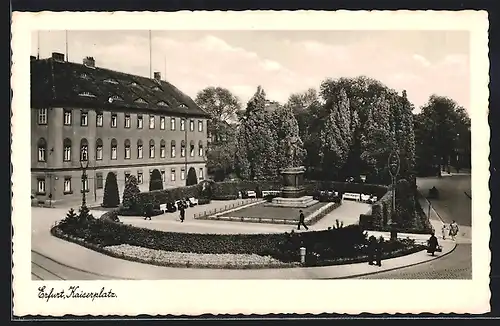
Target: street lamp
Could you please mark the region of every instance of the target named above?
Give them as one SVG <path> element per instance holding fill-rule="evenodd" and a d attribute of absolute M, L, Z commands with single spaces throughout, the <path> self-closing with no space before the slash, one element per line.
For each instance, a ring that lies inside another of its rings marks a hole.
<path fill-rule="evenodd" d="M 390 154 L 388 160 L 388 168 L 392 183 L 392 209 L 391 224 L 394 229 L 397 223 L 393 220 L 396 215 L 396 179 L 399 173 L 400 167 L 400 159 L 398 151 L 395 149 L 393 149 Z M 391 233 L 391 239 L 397 238 L 397 234 L 395 230 L 392 230 Z"/>
<path fill-rule="evenodd" d="M 86 194 L 87 188 L 86 190 L 87 180 L 87 175 L 86 171 L 88 167 L 89 163 L 88 160 L 81 160 L 80 162 L 80 166 L 82 170 L 82 178 L 81 176 L 82 182 L 82 207 L 86 207 Z"/>

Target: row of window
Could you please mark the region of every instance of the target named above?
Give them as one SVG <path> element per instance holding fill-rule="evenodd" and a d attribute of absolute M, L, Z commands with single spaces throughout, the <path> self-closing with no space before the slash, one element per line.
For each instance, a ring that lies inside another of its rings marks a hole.
<path fill-rule="evenodd" d="M 47 158 L 47 143 L 44 138 L 40 138 L 37 144 L 38 150 L 38 162 L 46 162 Z M 66 138 L 63 142 L 63 162 L 69 162 L 72 160 L 72 143 L 70 139 Z M 88 142 L 85 138 L 80 141 L 80 161 L 86 161 L 89 159 L 88 146 Z M 96 143 L 95 160 L 103 160 L 103 143 L 101 139 L 97 139 Z M 118 142 L 113 138 L 110 144 L 111 148 L 110 155 L 110 160 L 116 160 L 118 156 Z M 131 159 L 131 142 L 127 138 L 124 142 L 124 159 Z M 136 154 L 138 160 L 143 158 L 143 141 L 138 139 L 136 147 Z M 155 158 L 156 148 L 154 140 L 149 140 L 149 158 Z M 160 158 L 166 158 L 166 142 L 162 139 L 160 142 Z M 170 147 L 170 158 L 176 158 L 176 141 L 172 139 Z M 198 157 L 204 157 L 204 149 L 201 139 L 198 143 Z M 180 157 L 186 157 L 186 144 L 183 139 L 181 142 L 181 150 Z M 195 157 L 195 146 L 194 141 L 190 141 L 190 157 Z"/>
<path fill-rule="evenodd" d="M 37 180 L 37 194 L 46 194 L 46 179 L 43 177 L 39 177 Z M 64 194 L 73 194 L 72 179 L 69 175 L 64 178 Z M 98 189 L 103 189 L 103 173 L 96 173 L 95 188 Z M 81 192 L 89 192 L 88 179 L 81 179 Z M 138 169 L 137 174 L 137 178 L 139 185 L 144 183 L 143 171 Z M 170 172 L 170 180 L 174 182 L 176 179 L 176 169 L 171 167 Z M 198 178 L 203 181 L 204 178 L 204 168 L 199 168 L 198 173 Z M 180 175 L 181 180 L 185 180 L 186 176 L 186 172 L 184 168 L 181 168 Z M 160 170 L 162 176 L 162 180 L 164 183 L 166 178 L 165 174 L 165 170 Z M 132 174 L 129 172 L 125 172 L 124 175 L 125 181 Z M 151 175 L 152 170 L 150 170 Z"/>
<path fill-rule="evenodd" d="M 38 109 L 38 124 L 45 125 L 48 123 L 47 108 Z M 65 126 L 72 126 L 72 111 L 65 109 L 63 122 Z M 86 127 L 89 123 L 88 115 L 88 111 L 80 111 L 80 126 Z M 117 128 L 118 124 L 118 115 L 115 113 L 111 113 L 110 128 Z M 124 128 L 131 128 L 131 115 L 125 112 L 124 124 Z M 96 118 L 96 127 L 103 127 L 103 113 L 97 113 Z M 156 117 L 153 115 L 149 115 L 149 129 L 155 129 L 156 123 Z M 137 129 L 143 129 L 143 115 L 137 115 L 136 125 Z M 170 118 L 170 130 L 175 131 L 176 129 L 176 118 Z M 160 129 L 165 131 L 165 117 L 160 116 Z M 185 131 L 186 118 L 181 118 L 180 123 L 180 130 Z M 192 118 L 189 123 L 189 130 L 194 132 L 195 126 L 195 122 Z M 203 121 L 198 119 L 198 131 L 203 133 Z"/>

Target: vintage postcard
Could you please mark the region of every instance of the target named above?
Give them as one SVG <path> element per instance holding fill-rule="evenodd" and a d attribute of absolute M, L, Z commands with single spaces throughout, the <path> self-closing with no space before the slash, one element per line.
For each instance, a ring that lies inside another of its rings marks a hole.
<path fill-rule="evenodd" d="M 484 313 L 490 310 L 489 274 L 490 270 L 489 229 L 488 15 L 482 11 L 432 12 L 391 11 L 289 12 L 253 12 L 101 13 L 79 12 L 14 12 L 12 27 L 12 66 L 13 298 L 15 315 L 164 315 L 307 313 Z"/>

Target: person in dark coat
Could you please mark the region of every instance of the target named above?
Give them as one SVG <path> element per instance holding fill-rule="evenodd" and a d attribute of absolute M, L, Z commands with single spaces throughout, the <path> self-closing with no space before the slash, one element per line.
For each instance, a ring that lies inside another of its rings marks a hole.
<path fill-rule="evenodd" d="M 375 237 L 373 235 L 369 237 L 368 242 L 368 248 L 367 246 L 368 254 L 368 261 L 369 265 L 373 265 L 374 263 L 376 251 L 377 241 Z"/>
<path fill-rule="evenodd" d="M 184 222 L 185 216 L 185 205 L 181 204 L 180 207 L 179 212 L 180 210 L 180 219 L 181 223 Z"/>
<path fill-rule="evenodd" d="M 301 225 L 305 227 L 306 230 L 308 230 L 308 228 L 306 224 L 305 223 L 305 216 L 302 210 L 300 210 L 299 213 L 300 213 L 299 217 L 298 230 L 300 230 Z"/>
<path fill-rule="evenodd" d="M 428 241 L 428 247 L 427 252 L 434 256 L 435 252 L 437 251 L 438 245 L 438 240 L 436 236 L 432 232 L 431 236 Z"/>
<path fill-rule="evenodd" d="M 380 268 L 381 264 L 381 260 L 383 251 L 383 248 L 384 238 L 381 236 L 378 241 L 377 243 L 376 241 L 375 252 L 376 263 Z"/>

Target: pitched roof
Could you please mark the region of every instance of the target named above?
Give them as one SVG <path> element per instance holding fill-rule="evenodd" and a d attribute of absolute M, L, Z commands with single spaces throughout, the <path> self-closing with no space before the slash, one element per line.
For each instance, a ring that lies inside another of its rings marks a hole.
<path fill-rule="evenodd" d="M 169 82 L 124 73 L 98 67 L 91 67 L 81 64 L 57 60 L 52 58 L 38 60 L 31 58 L 31 107 L 61 107 L 65 106 L 116 111 L 132 111 L 153 112 L 159 114 L 173 114 L 189 116 L 208 117 L 210 116 L 203 110 L 188 96 L 182 92 Z"/>

